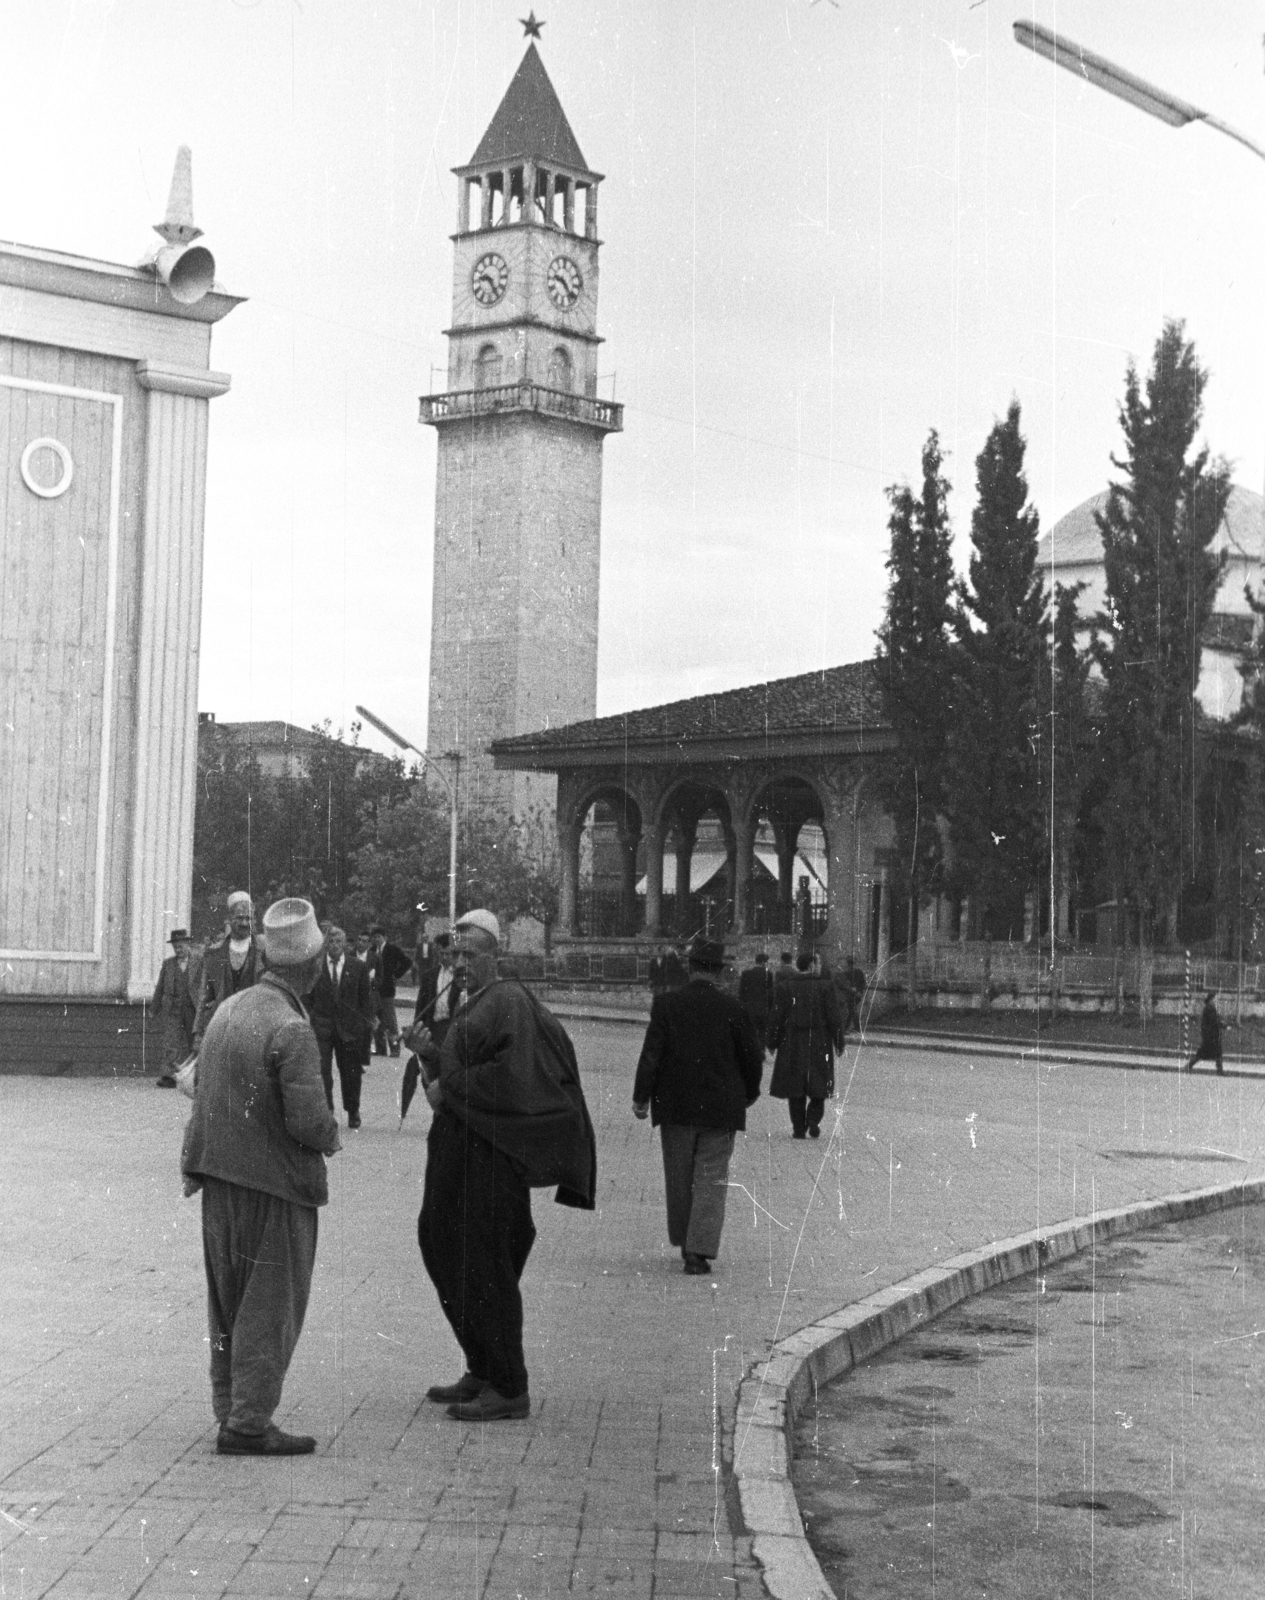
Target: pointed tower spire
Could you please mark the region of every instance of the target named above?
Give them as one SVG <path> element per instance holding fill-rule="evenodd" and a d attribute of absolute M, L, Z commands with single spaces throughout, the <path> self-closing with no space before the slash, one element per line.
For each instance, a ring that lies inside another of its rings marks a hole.
<path fill-rule="evenodd" d="M 589 170 L 534 43 L 530 44 L 469 165 L 474 166 L 517 159 L 534 158 L 579 171 Z"/>
<path fill-rule="evenodd" d="M 192 206 L 191 151 L 188 145 L 180 145 L 177 151 L 164 222 L 154 225 L 154 230 L 169 245 L 184 245 L 201 236 L 203 230 L 194 223 Z"/>

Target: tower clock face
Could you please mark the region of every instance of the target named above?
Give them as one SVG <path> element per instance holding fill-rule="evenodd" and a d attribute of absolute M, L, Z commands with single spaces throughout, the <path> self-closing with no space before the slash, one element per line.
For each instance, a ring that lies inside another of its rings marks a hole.
<path fill-rule="evenodd" d="M 474 298 L 483 306 L 494 306 L 504 294 L 509 278 L 509 267 L 502 256 L 494 252 L 488 252 L 476 261 L 471 274 L 471 288 Z"/>
<path fill-rule="evenodd" d="M 572 259 L 564 255 L 559 255 L 550 262 L 547 274 L 547 288 L 550 298 L 557 307 L 564 310 L 570 309 L 576 302 L 583 286 L 583 281 L 579 268 Z"/>

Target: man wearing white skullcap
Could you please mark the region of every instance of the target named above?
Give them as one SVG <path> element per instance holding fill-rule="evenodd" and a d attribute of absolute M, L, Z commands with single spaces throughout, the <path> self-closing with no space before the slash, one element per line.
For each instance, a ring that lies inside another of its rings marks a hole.
<path fill-rule="evenodd" d="M 260 942 L 253 936 L 253 907 L 250 894 L 236 889 L 227 898 L 229 929 L 224 939 L 207 950 L 203 971 L 202 994 L 193 1034 L 193 1048 L 197 1050 L 218 1005 L 225 999 L 255 984 L 265 968 Z"/>
<path fill-rule="evenodd" d="M 306 1454 L 316 1448 L 313 1436 L 285 1434 L 272 1421 L 307 1309 L 317 1239 L 317 1209 L 329 1198 L 324 1158 L 340 1148 L 338 1125 L 326 1102 L 317 1042 L 300 998 L 311 986 L 321 965 L 324 941 L 310 902 L 289 898 L 269 906 L 262 924 L 268 967 L 257 984 L 221 1001 L 207 1029 L 199 1056 L 193 1109 L 185 1134 L 181 1163 L 187 1194 L 202 1190 L 203 1255 L 207 1281 L 213 1412 L 220 1426 L 216 1449 L 220 1454 L 270 1456 Z"/>

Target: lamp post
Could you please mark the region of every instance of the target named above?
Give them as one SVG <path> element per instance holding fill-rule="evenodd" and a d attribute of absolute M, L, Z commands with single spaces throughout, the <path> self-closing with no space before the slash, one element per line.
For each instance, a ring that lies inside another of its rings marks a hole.
<path fill-rule="evenodd" d="M 425 752 L 399 734 L 363 705 L 357 705 L 355 711 L 399 748 L 413 751 L 439 777 L 447 792 L 450 805 L 449 896 L 449 928 L 454 928 L 456 919 L 457 845 L 458 814 L 457 801 L 457 781 L 461 753 L 454 751 L 445 752 L 446 758 L 453 762 L 453 776 L 451 781 L 441 767 Z"/>
<path fill-rule="evenodd" d="M 1016 42 L 1075 74 L 1093 85 L 1176 128 L 1200 121 L 1243 145 L 1259 158 L 1265 161 L 1265 150 L 1251 139 L 1216 116 L 1149 83 L 1101 56 L 1041 25 L 1027 20 L 1019 20 L 1012 25 Z"/>

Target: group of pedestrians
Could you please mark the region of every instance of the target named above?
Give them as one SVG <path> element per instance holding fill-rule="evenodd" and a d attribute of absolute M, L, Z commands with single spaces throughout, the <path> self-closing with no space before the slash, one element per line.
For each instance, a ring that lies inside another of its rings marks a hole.
<path fill-rule="evenodd" d="M 355 939 L 351 950 L 346 931 L 328 921 L 321 925 L 326 957 L 306 998 L 321 1050 L 322 1074 L 331 1108 L 334 1065 L 338 1072 L 342 1102 L 351 1128 L 359 1128 L 360 1084 L 372 1054 L 399 1056 L 402 1038 L 395 1007 L 397 984 L 413 970 L 413 959 L 377 925 Z M 170 936 L 172 954 L 163 962 L 151 1004 L 158 1044 L 158 1087 L 174 1088 L 177 1065 L 199 1050 L 208 1025 L 222 1001 L 258 982 L 267 966 L 262 938 L 255 933 L 253 900 L 246 891 L 234 891 L 227 897 L 227 922 L 223 936 L 204 950 L 191 941 L 188 929 L 176 928 Z"/>
<path fill-rule="evenodd" d="M 338 1007 L 353 1009 L 354 956 L 303 899 L 286 898 L 268 907 L 262 921 L 259 979 L 223 999 L 208 1022 L 198 1054 L 196 1088 L 180 1159 L 186 1194 L 200 1193 L 211 1354 L 211 1388 L 219 1454 L 287 1457 L 313 1451 L 315 1437 L 284 1432 L 273 1420 L 307 1307 L 316 1248 L 318 1209 L 329 1199 L 325 1161 L 342 1147 L 333 1110 L 328 1053 L 338 1062 L 346 1106 L 349 1084 L 334 1034 L 327 1050 L 315 1002 L 323 996 L 337 1028 Z M 430 1027 L 419 1013 L 405 1040 L 418 1054 L 432 1117 L 418 1237 L 424 1263 L 465 1357 L 466 1369 L 455 1384 L 433 1384 L 427 1395 L 458 1421 L 489 1421 L 526 1417 L 530 1408 L 519 1281 L 535 1237 L 530 1188 L 555 1186 L 558 1203 L 595 1209 L 596 1143 L 570 1041 L 560 1025 L 522 984 L 498 978 L 499 923 L 490 911 L 476 909 L 457 921 L 430 1004 Z M 449 1015 L 434 1020 L 441 1000 Z"/>

